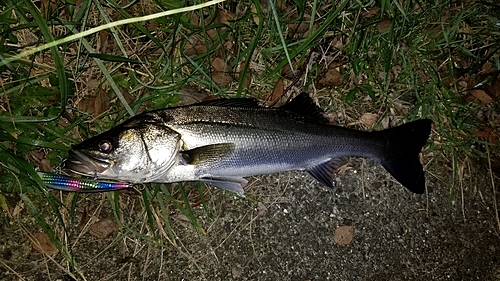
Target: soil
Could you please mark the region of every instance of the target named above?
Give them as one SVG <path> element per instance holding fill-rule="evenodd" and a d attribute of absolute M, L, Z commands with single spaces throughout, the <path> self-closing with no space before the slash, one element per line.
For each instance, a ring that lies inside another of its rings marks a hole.
<path fill-rule="evenodd" d="M 353 167 L 338 176 L 335 190 L 325 189 L 302 172 L 290 172 L 251 178 L 245 199 L 214 188 L 207 191 L 207 213 L 201 205 L 195 208 L 196 219 L 205 232 L 200 233 L 174 209 L 171 214 L 171 222 L 177 239 L 170 244 L 158 228 L 148 232 L 145 213 L 140 211 L 141 197 L 129 199 L 128 212 L 131 221 L 140 222 L 134 227 L 124 227 L 109 238 L 99 239 L 89 233 L 78 231 L 79 220 L 68 222 L 70 237 L 66 242 L 87 280 L 379 280 L 500 280 L 500 252 L 499 225 L 496 217 L 490 178 L 485 168 L 483 173 L 479 164 L 473 173 L 465 174 L 461 183 L 451 186 L 451 173 L 446 161 L 434 161 L 426 167 L 428 193 L 421 195 L 412 194 L 393 180 L 383 168 L 370 160 L 350 159 Z M 75 280 L 84 280 L 76 272 L 69 270 L 60 253 L 49 258 L 32 249 L 24 226 L 30 224 L 28 215 L 24 216 L 24 223 L 9 218 L 3 213 L 0 229 L 0 280 Z M 91 212 L 91 217 L 98 219 L 114 217 L 106 195 L 92 193 L 86 200 L 101 203 L 99 212 Z M 353 230 L 352 240 L 340 245 L 334 234 L 338 226 L 351 226 Z M 81 214 L 83 208 L 76 207 Z"/>

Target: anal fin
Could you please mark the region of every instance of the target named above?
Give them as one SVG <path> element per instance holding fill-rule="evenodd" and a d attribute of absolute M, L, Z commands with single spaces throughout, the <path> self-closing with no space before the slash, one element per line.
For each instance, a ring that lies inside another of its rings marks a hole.
<path fill-rule="evenodd" d="M 334 158 L 327 161 L 306 169 L 309 175 L 315 179 L 320 183 L 325 186 L 333 189 L 334 187 L 333 183 L 337 169 L 341 166 L 342 162 L 341 158 Z"/>
<path fill-rule="evenodd" d="M 208 178 L 201 178 L 200 181 L 231 192 L 235 193 L 241 196 L 244 196 L 244 192 L 243 187 L 247 185 L 248 181 L 245 179 L 241 177 L 225 177 L 221 178 L 217 177 L 212 177 Z"/>

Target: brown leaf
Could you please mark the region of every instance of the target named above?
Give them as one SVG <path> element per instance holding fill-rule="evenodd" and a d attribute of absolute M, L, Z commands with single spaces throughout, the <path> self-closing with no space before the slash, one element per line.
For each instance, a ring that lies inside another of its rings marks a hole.
<path fill-rule="evenodd" d="M 496 80 L 490 83 L 489 83 L 485 86 L 485 90 L 488 94 L 490 96 L 494 98 L 499 98 L 500 96 L 500 79 L 497 78 Z"/>
<path fill-rule="evenodd" d="M 334 239 L 335 243 L 342 245 L 346 245 L 352 242 L 354 234 L 354 228 L 352 225 L 348 226 L 349 225 L 342 225 L 344 226 L 340 226 L 335 230 L 334 235 Z"/>
<path fill-rule="evenodd" d="M 55 245 L 46 234 L 41 232 L 38 232 L 33 234 L 29 234 L 29 238 L 32 245 L 33 249 L 43 254 L 45 254 L 51 256 L 58 253 L 58 249 Z"/>
<path fill-rule="evenodd" d="M 110 104 L 109 97 L 107 92 L 101 88 L 100 88 L 97 93 L 91 100 L 91 104 L 93 104 L 93 112 L 88 112 L 92 114 L 95 118 L 96 117 L 100 115 L 110 109 Z"/>
<path fill-rule="evenodd" d="M 362 17 L 367 18 L 371 18 L 375 16 L 380 11 L 380 7 L 376 7 L 376 6 L 362 12 L 361 15 Z"/>
<path fill-rule="evenodd" d="M 205 45 L 201 43 L 196 43 L 198 44 L 191 45 L 187 45 L 184 50 L 184 54 L 188 56 L 196 55 L 206 53 L 207 51 L 207 49 Z"/>
<path fill-rule="evenodd" d="M 99 38 L 97 41 L 97 43 L 96 50 L 101 53 L 106 53 L 108 45 L 108 35 L 110 34 L 107 30 L 103 30 L 98 33 Z"/>
<path fill-rule="evenodd" d="M 344 81 L 344 77 L 339 71 L 334 68 L 332 68 L 327 71 L 323 77 L 319 80 L 319 84 L 322 86 L 341 86 Z"/>
<path fill-rule="evenodd" d="M 231 11 L 219 9 L 215 21 L 217 23 L 226 24 L 224 25 L 229 25 L 231 19 L 232 20 L 234 17 L 234 13 L 230 12 Z"/>
<path fill-rule="evenodd" d="M 111 219 L 107 218 L 100 220 L 96 223 L 91 226 L 89 232 L 94 236 L 100 239 L 106 239 L 112 236 L 114 232 L 118 231 L 118 229 L 116 225 Z"/>
<path fill-rule="evenodd" d="M 222 88 L 226 87 L 233 81 L 233 77 L 221 71 L 215 71 L 211 73 L 211 78 L 214 82 L 216 84 L 220 87 Z"/>
<path fill-rule="evenodd" d="M 487 104 L 493 102 L 493 100 L 485 91 L 481 90 L 471 90 L 470 93 L 480 104 Z"/>
<path fill-rule="evenodd" d="M 392 25 L 392 21 L 388 19 L 385 19 L 381 21 L 376 25 L 377 30 L 381 33 L 383 33 L 389 30 L 391 30 L 390 29 Z"/>
<path fill-rule="evenodd" d="M 216 57 L 212 62 L 212 67 L 217 71 L 218 71 L 222 72 L 227 71 L 227 66 L 224 60 L 220 58 Z"/>
<path fill-rule="evenodd" d="M 288 30 L 289 28 L 288 34 L 291 35 L 298 34 L 302 34 L 308 31 L 309 29 L 309 22 L 301 21 L 303 22 L 298 23 L 294 23 L 288 24 Z"/>
<path fill-rule="evenodd" d="M 280 100 L 284 93 L 284 84 L 283 79 L 280 78 L 275 84 L 272 92 L 267 98 L 265 104 L 267 106 L 274 106 Z"/>
<path fill-rule="evenodd" d="M 366 113 L 361 116 L 360 121 L 368 127 L 370 128 L 374 126 L 378 120 L 379 119 L 379 115 L 374 113 Z"/>

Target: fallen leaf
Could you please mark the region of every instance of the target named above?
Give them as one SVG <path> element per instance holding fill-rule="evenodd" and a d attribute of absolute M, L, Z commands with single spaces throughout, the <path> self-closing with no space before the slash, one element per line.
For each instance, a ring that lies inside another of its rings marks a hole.
<path fill-rule="evenodd" d="M 207 48 L 204 44 L 200 43 L 196 43 L 198 44 L 190 45 L 186 45 L 186 47 L 184 49 L 184 53 L 186 56 L 190 56 L 195 55 L 202 54 L 207 52 Z"/>
<path fill-rule="evenodd" d="M 309 22 L 301 21 L 303 22 L 298 23 L 294 23 L 288 24 L 288 34 L 291 35 L 297 34 L 302 34 L 308 31 L 310 26 Z"/>
<path fill-rule="evenodd" d="M 233 81 L 233 77 L 232 76 L 225 73 L 226 72 L 219 71 L 215 71 L 211 73 L 211 78 L 216 85 L 222 88 L 226 87 Z"/>
<path fill-rule="evenodd" d="M 109 97 L 107 92 L 101 88 L 100 88 L 95 96 L 91 99 L 91 103 L 93 102 L 94 107 L 94 111 L 92 113 L 93 116 L 96 117 L 100 115 L 110 109 L 110 104 Z"/>
<path fill-rule="evenodd" d="M 323 77 L 317 82 L 322 86 L 341 86 L 344 81 L 344 77 L 339 71 L 334 68 L 332 68 L 327 71 Z"/>
<path fill-rule="evenodd" d="M 216 57 L 212 62 L 212 67 L 217 71 L 218 71 L 222 72 L 227 71 L 227 66 L 224 60 L 220 58 Z"/>
<path fill-rule="evenodd" d="M 392 25 L 392 21 L 388 19 L 385 19 L 381 21 L 376 25 L 377 30 L 381 33 L 383 33 L 389 30 L 391 30 L 390 29 Z"/>
<path fill-rule="evenodd" d="M 33 234 L 29 234 L 29 238 L 32 245 L 33 249 L 43 254 L 45 254 L 51 256 L 58 253 L 58 250 L 54 243 L 51 241 L 47 234 L 46 234 L 42 232 L 38 232 Z"/>
<path fill-rule="evenodd" d="M 379 115 L 374 113 L 366 113 L 362 115 L 360 119 L 360 122 L 364 124 L 368 127 L 370 128 L 374 126 L 377 122 L 379 118 Z"/>
<path fill-rule="evenodd" d="M 222 24 L 229 25 L 231 19 L 232 20 L 234 17 L 234 13 L 230 12 L 231 11 L 219 9 L 215 20 L 216 23 L 220 23 Z"/>
<path fill-rule="evenodd" d="M 118 231 L 118 229 L 116 225 L 111 219 L 107 218 L 100 220 L 96 223 L 91 226 L 89 230 L 90 233 L 94 236 L 100 239 L 106 239 L 110 237 L 114 232 Z"/>
<path fill-rule="evenodd" d="M 346 245 L 352 242 L 354 233 L 354 226 L 350 225 L 348 225 L 338 226 L 334 233 L 334 242 L 340 245 Z"/>
<path fill-rule="evenodd" d="M 23 201 L 19 201 L 14 208 L 13 213 L 12 211 L 12 216 L 14 217 L 18 217 L 25 208 L 24 202 Z"/>
<path fill-rule="evenodd" d="M 493 100 L 485 91 L 481 90 L 471 90 L 470 93 L 473 97 L 475 97 L 477 101 L 481 104 L 487 104 L 493 102 Z"/>
<path fill-rule="evenodd" d="M 499 98 L 500 96 L 500 80 L 498 77 L 496 80 L 492 82 L 485 85 L 485 90 L 488 94 L 491 97 L 495 98 Z"/>
<path fill-rule="evenodd" d="M 284 83 L 282 78 L 280 78 L 275 84 L 272 92 L 266 99 L 265 105 L 268 106 L 272 106 L 276 105 L 283 95 L 284 93 Z"/>
<path fill-rule="evenodd" d="M 380 7 L 373 7 L 367 10 L 362 12 L 361 15 L 362 17 L 367 18 L 371 18 L 375 16 L 380 11 Z"/>

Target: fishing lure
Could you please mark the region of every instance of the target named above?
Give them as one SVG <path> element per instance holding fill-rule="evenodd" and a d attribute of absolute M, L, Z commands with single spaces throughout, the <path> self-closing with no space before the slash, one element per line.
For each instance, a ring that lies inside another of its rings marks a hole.
<path fill-rule="evenodd" d="M 117 182 L 105 181 L 99 181 L 88 179 L 76 178 L 63 175 L 43 172 L 38 172 L 38 174 L 42 180 L 48 187 L 59 190 L 75 192 L 102 192 L 119 190 L 129 188 L 134 185 L 130 183 Z"/>

